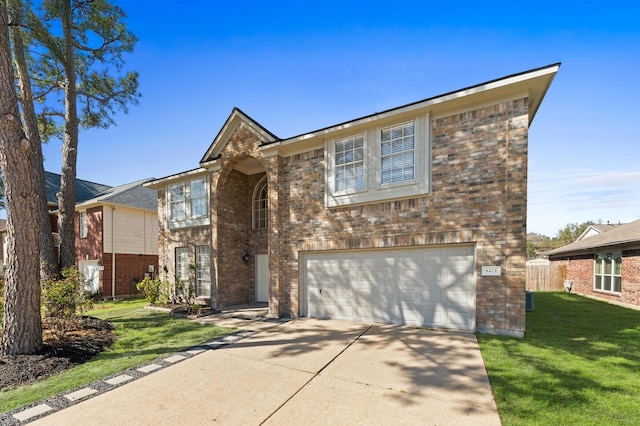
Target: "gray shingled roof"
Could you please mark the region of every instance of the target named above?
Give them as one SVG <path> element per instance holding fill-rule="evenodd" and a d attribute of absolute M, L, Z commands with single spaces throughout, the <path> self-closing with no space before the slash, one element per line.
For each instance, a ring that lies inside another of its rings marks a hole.
<path fill-rule="evenodd" d="M 89 199 L 96 197 L 112 188 L 111 186 L 92 182 L 80 179 L 76 179 L 76 203 L 81 203 Z M 61 175 L 54 173 L 45 171 L 46 195 L 48 204 L 58 205 L 57 193 L 60 191 L 61 181 Z"/>
<path fill-rule="evenodd" d="M 80 179 L 76 179 L 76 205 L 101 202 L 153 211 L 157 211 L 157 192 L 152 189 L 143 187 L 143 184 L 156 178 L 148 178 L 130 183 L 114 187 Z M 47 199 L 49 204 L 58 205 L 57 194 L 60 190 L 60 185 L 61 175 L 49 172 L 45 172 Z"/>
<path fill-rule="evenodd" d="M 597 249 L 619 246 L 636 245 L 640 246 L 640 219 L 630 223 L 613 226 L 606 230 L 600 234 L 589 237 L 550 251 L 545 254 L 551 257 L 561 255 L 565 255 L 577 253 L 586 253 L 593 252 Z"/>
<path fill-rule="evenodd" d="M 154 180 L 156 178 L 148 178 L 111 188 L 104 193 L 96 197 L 87 200 L 78 204 L 100 203 L 105 203 L 130 207 L 152 211 L 157 211 L 157 191 L 143 186 L 144 183 Z"/>

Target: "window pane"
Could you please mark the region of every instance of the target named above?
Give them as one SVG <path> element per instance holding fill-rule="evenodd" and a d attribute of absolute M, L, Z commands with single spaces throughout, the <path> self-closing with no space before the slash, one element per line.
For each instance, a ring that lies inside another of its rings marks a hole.
<path fill-rule="evenodd" d="M 613 254 L 614 268 L 614 275 L 618 275 L 619 276 L 621 275 L 622 259 L 621 252 L 618 252 Z"/>
<path fill-rule="evenodd" d="M 602 288 L 602 276 L 600 275 L 596 275 L 595 278 L 595 286 L 594 284 L 595 289 L 601 290 Z"/>
<path fill-rule="evenodd" d="M 606 254 L 604 257 L 604 274 L 609 275 L 612 273 L 612 261 L 611 256 L 610 254 Z"/>
<path fill-rule="evenodd" d="M 381 184 L 408 181 L 415 179 L 414 129 L 416 125 L 412 122 L 382 130 L 381 155 Z"/>
<path fill-rule="evenodd" d="M 603 290 L 606 291 L 611 291 L 611 276 L 609 276 L 605 275 L 604 277 L 603 275 Z"/>
<path fill-rule="evenodd" d="M 170 187 L 170 220 L 185 220 L 185 203 L 184 187 L 181 183 L 180 185 L 174 185 Z"/>
<path fill-rule="evenodd" d="M 187 282 L 189 278 L 189 249 L 185 247 L 181 247 L 176 249 L 176 278 L 184 282 Z"/>
<path fill-rule="evenodd" d="M 267 228 L 268 204 L 268 189 L 266 176 L 257 183 L 253 204 L 253 228 L 258 229 Z"/>
<path fill-rule="evenodd" d="M 613 278 L 613 287 L 612 291 L 617 292 L 621 292 L 621 277 L 618 276 Z"/>
<path fill-rule="evenodd" d="M 203 197 L 205 194 L 205 184 L 204 180 L 199 179 L 201 180 L 195 180 L 190 183 L 190 188 L 191 196 L 192 198 L 196 198 Z"/>
<path fill-rule="evenodd" d="M 599 275 L 602 274 L 602 256 L 600 255 L 596 255 L 595 262 L 595 273 Z"/>
<path fill-rule="evenodd" d="M 336 150 L 334 168 L 334 175 L 335 177 L 334 188 L 336 192 L 364 189 L 364 136 L 358 136 L 342 140 L 335 143 Z"/>
<path fill-rule="evenodd" d="M 196 249 L 196 262 L 197 266 L 196 275 L 196 296 L 203 297 L 210 297 L 211 293 L 211 288 L 210 251 L 208 246 L 198 246 Z"/>

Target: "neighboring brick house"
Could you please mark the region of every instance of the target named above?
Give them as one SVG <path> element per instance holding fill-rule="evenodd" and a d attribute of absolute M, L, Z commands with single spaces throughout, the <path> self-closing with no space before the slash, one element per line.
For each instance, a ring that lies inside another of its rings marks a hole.
<path fill-rule="evenodd" d="M 160 233 L 159 249 L 160 263 L 170 276 L 189 283 L 196 296 L 216 308 L 258 301 L 268 302 L 271 316 L 307 316 L 449 328 L 523 336 L 525 324 L 525 285 L 528 129 L 559 67 L 559 63 L 470 87 L 292 137 L 278 138 L 236 107 L 200 161 L 200 168 L 159 179 L 146 185 L 157 190 Z"/>
<path fill-rule="evenodd" d="M 618 225 L 595 225 L 587 229 L 575 242 L 546 253 L 549 257 L 551 265 L 566 265 L 566 279 L 572 281 L 571 291 L 581 294 L 617 302 L 636 305 L 640 305 L 640 219 L 630 223 Z"/>
<path fill-rule="evenodd" d="M 158 239 L 157 192 L 142 185 L 154 179 L 149 178 L 127 184 L 114 187 L 78 179 L 76 183 L 76 194 L 75 221 L 77 267 L 83 273 L 92 292 L 100 294 L 104 297 L 123 297 L 135 293 L 134 280 L 141 280 L 148 274 L 154 277 L 158 267 Z M 47 191 L 47 198 L 51 211 L 51 225 L 57 245 L 59 241 L 57 235 L 57 194 L 60 190 L 60 174 L 45 172 Z"/>

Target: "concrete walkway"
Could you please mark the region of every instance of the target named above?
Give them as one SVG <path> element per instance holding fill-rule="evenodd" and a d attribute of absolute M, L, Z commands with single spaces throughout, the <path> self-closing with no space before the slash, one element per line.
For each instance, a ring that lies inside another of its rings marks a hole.
<path fill-rule="evenodd" d="M 248 327 L 259 332 L 220 349 L 205 351 L 105 393 L 85 400 L 32 423 L 36 425 L 92 424 L 97 425 L 131 424 L 144 425 L 234 424 L 252 425 L 267 424 L 372 424 L 501 425 L 475 335 L 466 333 L 446 332 L 398 326 L 376 325 L 329 320 L 300 319 L 280 324 L 218 317 L 215 324 Z"/>

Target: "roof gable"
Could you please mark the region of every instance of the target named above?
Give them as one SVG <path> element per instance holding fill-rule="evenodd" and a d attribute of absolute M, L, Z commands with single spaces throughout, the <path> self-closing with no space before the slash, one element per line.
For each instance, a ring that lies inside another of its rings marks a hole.
<path fill-rule="evenodd" d="M 222 151 L 238 127 L 243 126 L 255 135 L 263 143 L 269 143 L 281 140 L 238 108 L 235 107 L 208 149 L 200 161 L 200 164 L 215 160 L 220 156 Z"/>

